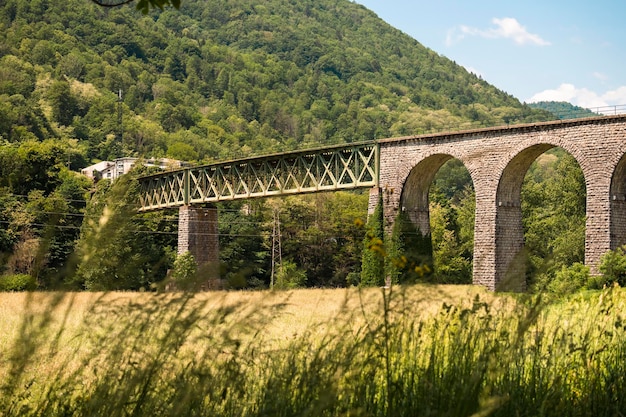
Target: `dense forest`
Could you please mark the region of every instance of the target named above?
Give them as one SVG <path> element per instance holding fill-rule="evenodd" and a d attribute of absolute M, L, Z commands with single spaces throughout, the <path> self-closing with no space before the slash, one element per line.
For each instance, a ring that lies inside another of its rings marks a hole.
<path fill-rule="evenodd" d="M 537 102 L 528 104 L 531 108 L 540 109 L 547 111 L 554 115 L 556 118 L 563 119 L 567 119 L 598 116 L 598 114 L 588 109 L 573 105 L 567 102 L 547 101 Z"/>
<path fill-rule="evenodd" d="M 75 172 L 94 162 L 125 156 L 171 158 L 200 163 L 285 150 L 450 129 L 553 119 L 546 109 L 533 109 L 382 21 L 370 10 L 347 0 L 272 0 L 259 4 L 250 0 L 185 0 L 179 9 L 152 10 L 145 15 L 131 7 L 103 8 L 85 0 L 5 0 L 0 8 L 0 247 L 4 276 L 37 288 L 148 289 L 162 281 L 176 259 L 176 212 L 134 215 L 136 186 L 130 178 L 112 184 L 105 180 L 95 184 Z M 281 224 L 283 265 L 278 283 L 285 286 L 342 286 L 359 284 L 367 197 L 357 192 L 220 205 L 221 274 L 231 288 L 262 287 L 270 284 L 271 238 L 277 215 Z M 443 167 L 430 193 L 435 273 L 423 278 L 439 282 L 470 282 L 473 230 L 473 190 L 466 170 L 453 162 Z M 547 176 L 532 167 L 525 193 L 535 198 L 525 212 L 528 220 L 543 206 L 545 187 L 532 185 L 540 181 L 569 181 L 584 198 L 584 182 L 569 178 L 571 161 L 557 152 L 536 165 L 568 177 Z M 546 268 L 541 253 L 530 260 L 532 269 L 553 275 L 557 267 Z M 581 260 L 578 247 L 557 266 Z M 526 233 L 532 243 L 534 238 L 535 223 L 529 221 Z M 549 189 L 558 194 L 566 189 L 558 184 Z M 553 209 L 562 210 L 557 195 Z M 537 243 L 546 242 L 546 234 L 537 237 Z"/>

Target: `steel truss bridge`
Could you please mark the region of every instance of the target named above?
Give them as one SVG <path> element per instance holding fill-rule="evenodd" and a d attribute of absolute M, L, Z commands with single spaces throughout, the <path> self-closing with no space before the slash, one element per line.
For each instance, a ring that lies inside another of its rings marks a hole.
<path fill-rule="evenodd" d="M 379 173 L 379 146 L 375 141 L 366 142 L 300 151 L 286 152 L 267 156 L 253 157 L 176 170 L 140 178 L 140 211 L 179 207 L 185 205 L 209 203 L 239 199 L 245 199 L 347 189 L 370 188 L 378 185 Z"/>

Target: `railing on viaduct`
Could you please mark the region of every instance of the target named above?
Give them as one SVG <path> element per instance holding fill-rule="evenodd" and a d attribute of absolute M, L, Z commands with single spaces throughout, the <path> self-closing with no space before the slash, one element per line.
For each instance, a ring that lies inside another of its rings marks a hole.
<path fill-rule="evenodd" d="M 302 151 L 288 152 L 260 157 L 255 157 L 177 170 L 140 178 L 140 211 L 177 207 L 192 204 L 211 203 L 229 200 L 264 197 L 358 188 L 370 188 L 378 185 L 379 167 L 379 147 L 374 141 Z"/>

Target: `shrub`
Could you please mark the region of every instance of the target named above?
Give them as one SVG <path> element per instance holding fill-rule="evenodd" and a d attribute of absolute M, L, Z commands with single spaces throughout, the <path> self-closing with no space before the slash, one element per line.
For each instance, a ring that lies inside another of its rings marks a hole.
<path fill-rule="evenodd" d="M 595 287 L 600 288 L 609 283 L 616 283 L 623 287 L 626 285 L 626 259 L 625 246 L 616 248 L 615 250 L 610 250 L 601 257 L 599 268 L 603 275 L 603 279 L 597 280 L 594 285 Z"/>
<path fill-rule="evenodd" d="M 274 285 L 274 289 L 291 289 L 304 287 L 307 279 L 306 272 L 297 268 L 297 266 L 294 262 L 288 261 L 283 261 L 281 266 L 278 269 L 276 276 L 276 281 Z"/>
<path fill-rule="evenodd" d="M 36 289 L 37 284 L 35 278 L 30 275 L 26 274 L 13 274 L 9 275 L 0 276 L 0 291 L 23 291 L 32 290 Z"/>
<path fill-rule="evenodd" d="M 425 281 L 424 277 L 429 274 L 433 262 L 432 255 L 433 250 L 431 237 L 423 235 L 419 229 L 414 225 L 408 215 L 405 211 L 400 211 L 395 219 L 390 240 L 388 257 L 386 258 L 388 275 L 393 283 L 400 283 L 404 284 Z"/>
<path fill-rule="evenodd" d="M 382 199 L 380 199 L 373 213 L 369 218 L 366 227 L 366 235 L 363 242 L 364 248 L 362 253 L 361 286 L 367 287 L 370 286 L 380 286 L 384 284 L 384 274 L 385 276 L 384 260 L 386 255 L 384 245 L 383 211 L 382 208 Z"/>
<path fill-rule="evenodd" d="M 192 254 L 188 251 L 177 256 L 174 262 L 174 267 L 172 273 L 172 278 L 179 289 L 190 289 L 194 286 L 197 270 L 197 264 Z"/>
<path fill-rule="evenodd" d="M 588 267 L 581 263 L 577 262 L 568 267 L 563 266 L 560 271 L 557 271 L 553 279 L 549 282 L 547 287 L 548 291 L 559 294 L 571 294 L 584 288 L 588 283 L 590 279 L 590 272 Z"/>

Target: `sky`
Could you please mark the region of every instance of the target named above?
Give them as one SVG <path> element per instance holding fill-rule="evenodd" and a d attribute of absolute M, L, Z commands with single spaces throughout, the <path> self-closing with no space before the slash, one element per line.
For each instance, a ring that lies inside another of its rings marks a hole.
<path fill-rule="evenodd" d="M 566 101 L 582 107 L 593 108 L 626 104 L 626 0 L 567 1 L 555 0 L 356 0 L 391 25 L 409 35 L 425 46 L 465 67 L 469 71 L 481 76 L 487 82 L 527 103 L 539 101 Z"/>

